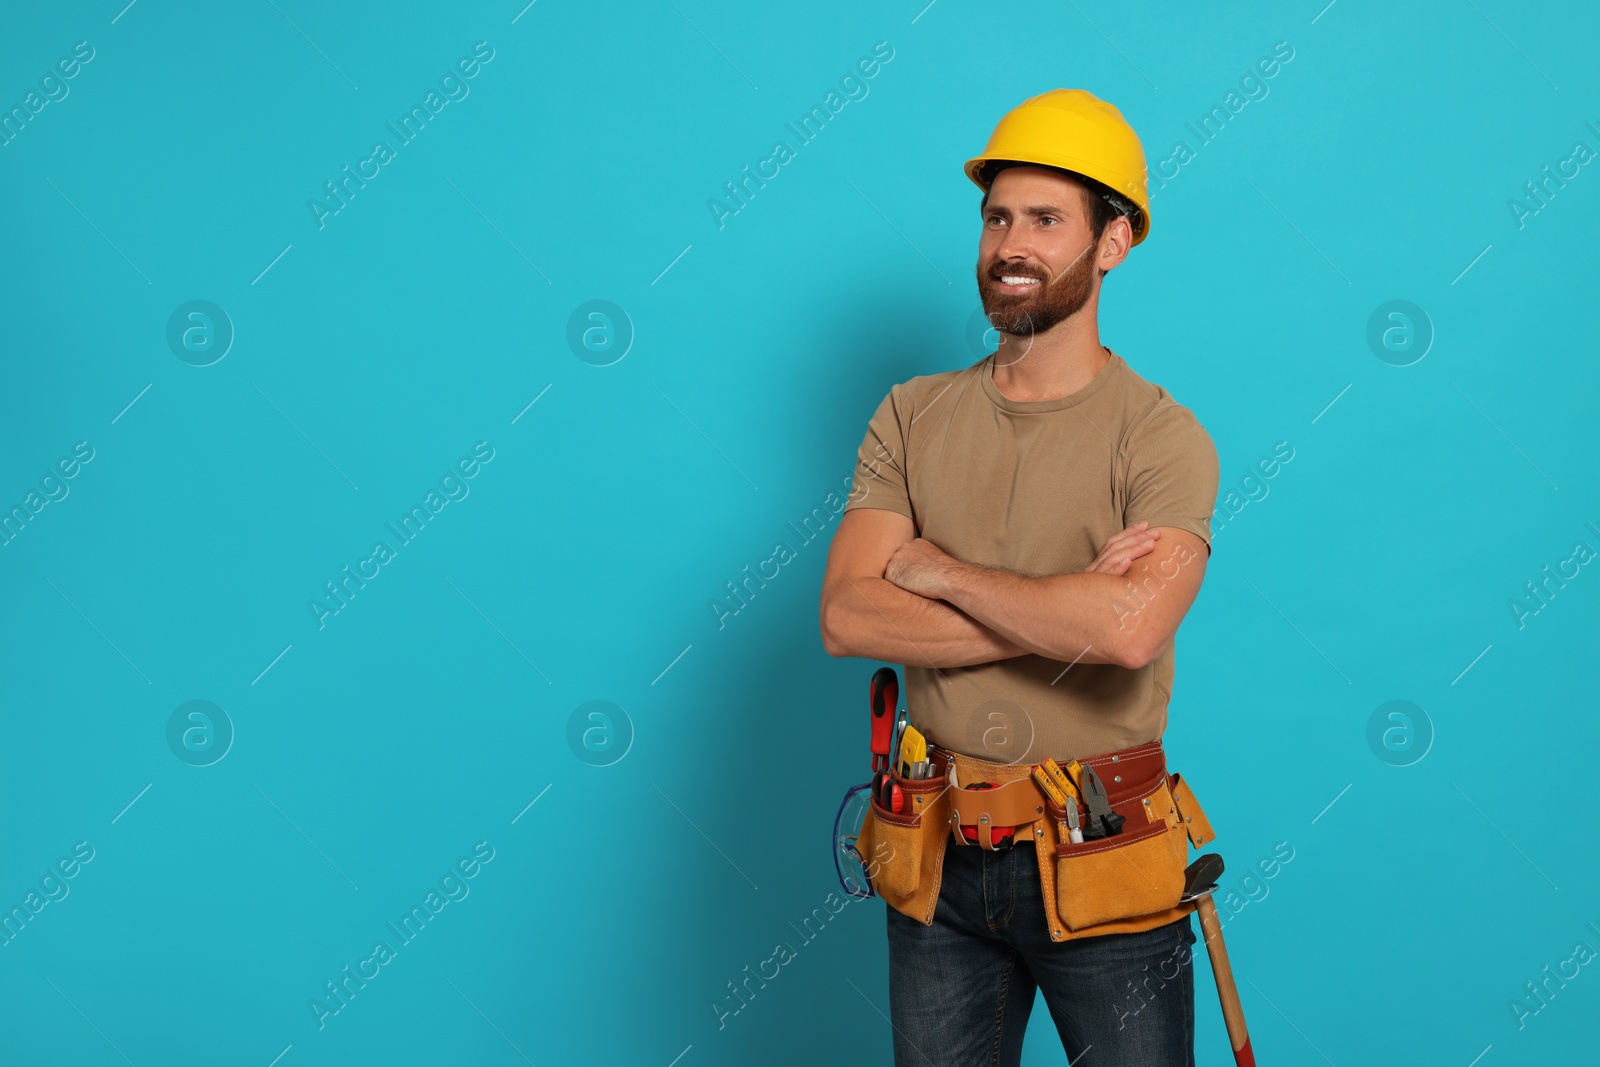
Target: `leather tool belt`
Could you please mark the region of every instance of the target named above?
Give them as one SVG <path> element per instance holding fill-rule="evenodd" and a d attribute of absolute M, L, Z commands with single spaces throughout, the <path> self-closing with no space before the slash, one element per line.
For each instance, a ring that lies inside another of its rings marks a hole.
<path fill-rule="evenodd" d="M 933 923 L 946 847 L 1013 847 L 1031 841 L 1035 847 L 1052 940 L 1145 930 L 1176 921 L 1193 911 L 1194 903 L 1179 904 L 1189 845 L 1200 848 L 1215 836 L 1188 784 L 1177 774 L 1168 774 L 1160 741 L 1082 759 L 1103 781 L 1111 809 L 1125 818 L 1121 833 L 1074 843 L 1059 831 L 1067 816 L 1034 785 L 1031 764 L 998 764 L 932 745 L 929 755 L 933 777 L 917 780 L 894 777 L 907 802 L 899 813 L 888 810 L 874 798 L 860 828 L 856 847 L 876 891 L 892 908 L 928 926 Z M 995 829 L 1013 828 L 1009 843 L 996 842 Z M 976 828 L 976 842 L 963 835 L 962 827 Z"/>

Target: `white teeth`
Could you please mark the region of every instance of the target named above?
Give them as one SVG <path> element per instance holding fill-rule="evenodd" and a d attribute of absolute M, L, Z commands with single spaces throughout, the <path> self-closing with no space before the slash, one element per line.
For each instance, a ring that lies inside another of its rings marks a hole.
<path fill-rule="evenodd" d="M 1002 276 L 1002 282 L 1009 285 L 1033 284 L 1037 284 L 1038 279 L 1029 277 L 1015 276 Z"/>

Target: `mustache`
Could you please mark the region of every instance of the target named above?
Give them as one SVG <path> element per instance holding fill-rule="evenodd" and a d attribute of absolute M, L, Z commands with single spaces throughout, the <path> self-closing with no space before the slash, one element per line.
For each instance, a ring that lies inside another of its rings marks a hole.
<path fill-rule="evenodd" d="M 1041 281 L 1046 281 L 1044 275 L 1027 270 L 1015 269 L 1008 269 L 1002 264 L 998 264 L 991 268 L 988 273 L 990 278 L 997 280 L 1003 275 L 1037 278 Z M 1089 242 L 1074 259 L 1063 268 L 1063 273 L 1070 270 L 1078 264 L 1081 259 L 1095 247 L 1095 242 Z"/>

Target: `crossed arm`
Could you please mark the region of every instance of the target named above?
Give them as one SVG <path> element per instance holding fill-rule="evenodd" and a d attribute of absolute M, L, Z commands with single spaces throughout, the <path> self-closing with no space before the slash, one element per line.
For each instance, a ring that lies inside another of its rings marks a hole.
<path fill-rule="evenodd" d="M 1166 648 L 1199 590 L 1208 554 L 1202 538 L 1174 527 L 1132 526 L 1110 539 L 1096 560 L 1082 573 L 1034 577 L 957 560 L 916 534 L 911 519 L 885 509 L 855 508 L 845 514 L 831 544 L 822 590 L 821 627 L 827 653 L 930 667 L 964 667 L 1034 653 L 1059 661 L 1110 664 L 1136 669 L 1154 661 Z"/>

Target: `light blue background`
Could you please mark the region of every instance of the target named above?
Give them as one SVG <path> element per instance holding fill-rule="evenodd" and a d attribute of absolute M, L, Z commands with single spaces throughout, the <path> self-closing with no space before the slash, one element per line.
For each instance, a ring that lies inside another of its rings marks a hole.
<path fill-rule="evenodd" d="M 969 364 L 978 193 L 959 169 L 1010 106 L 1055 86 L 1084 87 L 1119 105 L 1157 161 L 1280 40 L 1295 56 L 1154 198 L 1152 236 L 1107 280 L 1102 338 L 1197 414 L 1218 445 L 1225 490 L 1284 440 L 1296 456 L 1219 534 L 1204 589 L 1181 632 L 1167 746 L 1217 826 L 1231 888 L 1281 841 L 1296 854 L 1226 928 L 1261 1063 L 1548 1063 L 1593 1056 L 1600 977 L 1587 965 L 1519 1028 L 1511 1001 L 1582 942 L 1600 950 L 1600 867 L 1592 840 L 1597 576 L 1586 566 L 1520 630 L 1507 602 L 1581 541 L 1600 549 L 1600 483 L 1594 462 L 1596 185 L 1590 164 L 1520 227 L 1507 203 L 1580 140 L 1600 149 L 1594 14 L 1576 5 L 1334 3 L 1008 7 L 962 1 L 758 6 L 713 2 L 343 5 L 95 0 L 0 14 L 0 101 L 8 111 L 80 40 L 95 56 L 0 154 L 4 373 L 0 501 L 9 512 L 79 440 L 96 455 L 0 554 L 3 631 L 0 906 L 12 909 L 79 840 L 96 856 L 0 953 L 1 1059 L 18 1064 L 809 1064 L 889 1061 L 883 903 L 850 906 L 720 1030 L 711 1005 L 837 888 L 827 842 L 838 796 L 867 774 L 865 687 L 875 663 L 826 657 L 816 627 L 826 537 L 813 542 L 720 630 L 708 604 L 847 478 L 867 418 L 892 382 Z M 307 1004 L 481 840 L 496 851 L 469 889 L 319 1031 Z M 322 630 L 306 605 L 481 440 L 495 459 Z M 306 205 L 481 40 L 495 58 L 322 230 Z M 720 230 L 707 205 L 882 40 L 895 55 L 813 141 Z M 167 748 L 167 718 L 193 698 L 224 707 L 237 734 L 225 759 L 196 769 Z M 194 368 L 166 347 L 168 316 L 195 298 L 223 306 L 237 334 L 224 360 Z M 1425 359 L 1396 368 L 1367 347 L 1368 316 L 1393 298 L 1421 306 L 1437 334 Z M 637 337 L 620 363 L 590 366 L 564 340 L 573 309 L 599 298 L 623 307 Z M 1393 698 L 1424 708 L 1436 737 L 1420 763 L 1391 767 L 1367 745 L 1368 717 Z M 567 746 L 568 717 L 592 699 L 624 708 L 635 736 L 620 763 L 588 766 Z M 1198 1062 L 1231 1063 L 1207 964 L 1197 971 Z M 1065 1062 L 1040 1004 L 1025 1062 Z"/>

